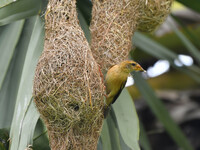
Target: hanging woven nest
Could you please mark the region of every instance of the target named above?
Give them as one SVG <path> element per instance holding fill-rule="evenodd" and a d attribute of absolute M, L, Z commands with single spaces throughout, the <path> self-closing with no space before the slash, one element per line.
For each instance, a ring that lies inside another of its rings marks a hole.
<path fill-rule="evenodd" d="M 92 0 L 93 4 L 92 15 L 92 19 L 90 28 L 92 37 L 91 40 L 91 48 L 94 57 L 98 64 L 100 64 L 102 71 L 106 72 L 111 66 L 116 64 L 127 59 L 129 53 L 132 48 L 132 37 L 135 31 L 137 30 L 145 32 L 151 32 L 155 30 L 159 25 L 163 23 L 167 16 L 170 12 L 170 10 L 173 0 Z"/>
<path fill-rule="evenodd" d="M 137 21 L 138 23 L 138 30 L 144 32 L 150 32 L 154 31 L 157 27 L 163 23 L 168 15 L 169 15 L 172 3 L 173 3 L 173 0 L 142 0 L 142 2 L 138 8 L 139 8 L 138 11 L 140 12 L 140 16 Z"/>
<path fill-rule="evenodd" d="M 102 111 L 104 106 L 104 88 L 102 76 L 98 63 L 103 71 L 107 71 L 111 66 L 127 59 L 129 52 L 132 47 L 132 36 L 137 29 L 144 31 L 151 31 L 162 22 L 169 12 L 172 0 L 155 0 L 144 2 L 146 0 L 92 0 L 93 4 L 92 13 L 92 20 L 90 29 L 92 37 L 91 42 L 91 50 L 77 19 L 76 4 L 76 0 L 49 0 L 49 2 L 45 16 L 45 39 L 44 50 L 39 60 L 35 73 L 33 94 L 35 103 L 48 130 L 48 134 L 51 148 L 53 150 L 96 150 L 99 137 L 103 122 L 103 115 Z"/>
<path fill-rule="evenodd" d="M 47 8 L 45 28 L 46 29 L 44 50 L 39 60 L 35 74 L 33 94 L 35 103 L 48 130 L 48 134 L 51 148 L 53 150 L 73 150 L 82 149 L 95 150 L 96 148 L 103 121 L 103 116 L 102 111 L 104 103 L 103 96 L 103 92 L 104 88 L 103 83 L 98 66 L 93 57 L 87 41 L 77 19 L 76 4 L 76 0 L 50 0 Z"/>
<path fill-rule="evenodd" d="M 108 70 L 111 66 L 116 64 L 128 58 L 128 55 L 132 47 L 132 38 L 133 34 L 136 29 L 137 22 L 136 21 L 139 16 L 139 12 L 137 11 L 138 5 L 139 7 L 140 0 L 92 0 L 93 4 L 92 13 L 92 19 L 90 27 L 91 33 L 91 49 L 94 57 L 98 64 L 100 64 L 102 70 L 104 71 Z"/>

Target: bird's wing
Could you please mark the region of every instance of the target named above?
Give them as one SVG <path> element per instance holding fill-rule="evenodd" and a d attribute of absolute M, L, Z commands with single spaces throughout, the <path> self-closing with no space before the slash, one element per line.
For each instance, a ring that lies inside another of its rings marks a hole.
<path fill-rule="evenodd" d="M 120 94 L 123 89 L 124 88 L 127 81 L 126 81 L 122 83 L 120 88 L 119 89 L 119 90 L 115 96 L 113 97 L 112 104 L 116 101 Z"/>

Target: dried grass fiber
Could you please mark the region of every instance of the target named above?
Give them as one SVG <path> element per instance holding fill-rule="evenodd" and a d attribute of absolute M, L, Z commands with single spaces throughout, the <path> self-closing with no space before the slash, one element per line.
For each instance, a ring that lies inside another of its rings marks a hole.
<path fill-rule="evenodd" d="M 52 150 L 76 150 L 81 149 L 88 150 L 92 150 L 96 149 L 97 144 L 103 121 L 102 109 L 104 104 L 103 96 L 102 96 L 104 88 L 102 78 L 101 78 L 98 66 L 93 57 L 87 41 L 77 19 L 76 4 L 76 0 L 50 0 L 47 9 L 45 26 L 46 30 L 44 50 L 39 60 L 36 70 L 34 82 L 34 96 L 36 105 L 47 127 L 49 136 L 50 144 Z"/>
<path fill-rule="evenodd" d="M 135 31 L 137 30 L 145 32 L 151 32 L 155 30 L 159 25 L 163 23 L 167 16 L 170 12 L 170 10 L 173 0 L 92 0 L 93 4 L 92 15 L 92 19 L 90 27 L 92 39 L 91 37 L 91 49 L 94 57 L 98 64 L 100 64 L 102 71 L 105 72 L 112 66 L 118 63 L 127 59 L 129 53 L 132 48 L 132 37 Z"/>
<path fill-rule="evenodd" d="M 143 4 L 142 2 L 139 8 L 140 14 L 140 18 L 139 16 L 137 23 L 138 21 L 138 30 L 144 32 L 151 32 L 153 31 L 163 23 L 168 15 L 169 15 L 171 6 L 172 6 L 173 0 L 143 0 Z"/>
<path fill-rule="evenodd" d="M 137 23 L 136 21 L 140 14 L 137 12 L 137 8 L 139 5 L 140 0 L 93 0 L 92 19 L 90 27 L 91 33 L 91 49 L 94 57 L 98 64 L 100 64 L 102 71 L 108 70 L 111 66 L 116 64 L 122 61 L 127 59 L 129 52 L 132 47 L 132 36 L 136 28 Z"/>
<path fill-rule="evenodd" d="M 104 88 L 103 81 L 99 67 L 105 72 L 112 66 L 127 59 L 129 53 L 132 47 L 132 36 L 137 29 L 141 31 L 150 32 L 154 30 L 157 26 L 161 24 L 169 13 L 171 5 L 173 0 L 92 0 L 93 4 L 92 13 L 92 20 L 90 28 L 92 37 L 91 42 L 91 49 L 78 22 L 76 8 L 76 0 L 49 0 L 45 18 L 45 41 L 44 50 L 39 60 L 35 73 L 33 94 L 36 105 L 47 127 L 50 144 L 52 150 L 94 150 L 96 149 L 103 122 L 103 115 L 102 111 L 104 104 L 104 96 L 103 98 Z"/>

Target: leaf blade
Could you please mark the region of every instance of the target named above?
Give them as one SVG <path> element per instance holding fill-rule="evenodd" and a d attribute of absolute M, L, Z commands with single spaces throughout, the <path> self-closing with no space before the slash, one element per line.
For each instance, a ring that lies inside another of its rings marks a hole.
<path fill-rule="evenodd" d="M 33 135 L 32 132 L 33 134 L 34 123 L 32 126 L 32 130 L 28 130 L 30 131 L 24 135 L 25 134 L 22 135 L 22 133 L 25 129 L 25 127 L 28 128 L 32 122 L 26 122 L 27 114 L 31 114 L 31 113 L 27 113 L 32 110 L 32 115 L 33 114 L 37 115 L 35 110 L 36 108 L 29 110 L 31 103 L 32 91 L 32 87 L 33 83 L 32 83 L 34 75 L 34 71 L 37 63 L 37 61 L 43 49 L 44 37 L 43 23 L 41 21 L 40 17 L 37 16 L 32 19 L 35 19 L 35 22 L 32 36 L 31 37 L 27 52 L 21 78 L 19 89 L 17 97 L 17 101 L 15 109 L 15 111 L 12 123 L 11 128 L 10 136 L 12 140 L 11 146 L 11 150 L 19 150 L 27 148 L 23 146 L 27 145 L 26 146 L 32 142 L 31 139 Z M 30 140 L 27 141 L 23 141 L 22 137 L 20 136 L 25 136 Z"/>
<path fill-rule="evenodd" d="M 37 15 L 39 11 L 40 11 L 42 7 L 43 1 L 39 0 L 20 0 L 6 6 L 2 8 L 0 8 L 0 26 L 10 23 L 14 21 L 26 18 L 32 16 Z"/>
<path fill-rule="evenodd" d="M 120 95 L 118 99 L 113 105 L 113 107 L 115 114 L 119 130 L 124 141 L 130 148 L 136 150 L 140 150 L 138 143 L 139 137 L 139 123 L 137 114 L 135 108 L 134 104 L 131 97 L 126 89 L 124 89 Z"/>
<path fill-rule="evenodd" d="M 179 146 L 184 150 L 193 150 L 192 146 L 189 143 L 185 136 L 180 129 L 173 120 L 170 116 L 163 104 L 157 97 L 154 92 L 153 90 L 141 76 L 140 74 L 136 73 L 134 75 L 135 82 L 137 87 L 148 104 L 151 108 L 153 112 L 160 121 L 161 121 L 165 128 L 172 138 L 177 144 Z"/>
<path fill-rule="evenodd" d="M 175 53 L 171 51 L 167 48 L 163 46 L 155 41 L 154 41 L 149 38 L 138 32 L 136 32 L 133 38 L 133 43 L 135 43 L 136 47 L 140 48 L 140 49 L 149 54 L 159 59 L 169 60 L 168 61 L 170 62 L 171 66 L 180 71 L 186 74 L 192 78 L 197 82 L 200 83 L 200 81 L 199 74 L 198 74 L 192 70 L 192 67 L 185 67 L 187 66 L 179 67 L 175 66 L 174 61 L 174 60 L 178 58 L 178 55 Z"/>
<path fill-rule="evenodd" d="M 1 32 L 0 37 L 0 54 L 1 52 L 0 59 L 0 69 L 1 67 L 0 73 L 1 71 L 0 78 L 0 89 L 1 89 L 3 82 L 9 66 L 15 50 L 15 48 L 17 44 L 20 37 L 20 35 L 22 31 L 24 23 L 24 20 L 22 20 L 17 22 L 16 22 L 7 26 L 1 27 L 0 28 Z M 9 42 L 11 43 L 8 43 Z"/>

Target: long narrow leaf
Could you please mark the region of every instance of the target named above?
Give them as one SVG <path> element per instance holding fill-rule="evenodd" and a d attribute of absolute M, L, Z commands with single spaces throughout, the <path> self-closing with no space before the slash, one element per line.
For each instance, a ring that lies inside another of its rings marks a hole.
<path fill-rule="evenodd" d="M 108 127 L 107 120 L 104 120 L 103 129 L 102 127 L 101 137 L 100 137 L 102 142 L 103 150 L 112 150 L 110 136 Z"/>
<path fill-rule="evenodd" d="M 24 23 L 24 21 L 22 20 L 6 26 L 0 27 L 0 73 L 0 90 L 1 88 L 1 87 L 8 69 L 16 47 L 18 41 L 22 31 Z"/>
<path fill-rule="evenodd" d="M 88 25 L 90 24 L 91 17 L 92 3 L 90 0 L 77 0 L 77 6 L 78 8 L 81 12 Z"/>
<path fill-rule="evenodd" d="M 90 42 L 90 33 L 88 25 L 84 17 L 83 16 L 82 12 L 78 9 L 79 14 L 78 12 L 78 18 L 83 31 L 84 31 L 85 37 L 86 37 L 88 42 Z"/>
<path fill-rule="evenodd" d="M 12 62 L 9 67 L 9 69 L 7 73 L 1 90 L 0 91 L 0 127 L 3 128 L 10 128 L 11 123 L 15 106 L 17 94 L 21 77 L 23 67 L 26 54 L 29 44 L 33 30 L 35 20 L 33 19 L 27 19 L 24 24 L 23 30 L 21 34 L 20 38 L 16 47 L 15 48 L 15 54 L 13 55 Z"/>
<path fill-rule="evenodd" d="M 16 1 L 10 0 L 1 0 L 0 3 L 0 8 L 4 7 L 9 4 L 14 2 Z"/>
<path fill-rule="evenodd" d="M 180 67 L 178 67 L 174 65 L 174 60 L 178 58 L 178 55 L 171 51 L 167 48 L 163 46 L 155 41 L 154 41 L 149 38 L 138 32 L 136 32 L 133 38 L 133 42 L 136 46 L 137 47 L 144 51 L 144 52 L 148 53 L 153 56 L 159 59 L 165 59 L 169 61 L 172 66 L 176 69 L 181 71 L 185 73 L 199 83 L 200 83 L 200 79 L 198 74 L 195 73 L 197 72 L 191 71 L 193 70 L 189 67 L 184 67 L 186 66 Z"/>
<path fill-rule="evenodd" d="M 134 104 L 131 97 L 126 89 L 124 89 L 120 95 L 118 99 L 113 105 L 113 107 L 115 114 L 119 130 L 124 141 L 131 149 L 138 150 L 140 149 L 138 144 L 139 138 L 139 123 L 137 114 L 135 108 Z"/>
<path fill-rule="evenodd" d="M 133 43 L 137 46 L 135 47 L 142 48 L 140 49 L 156 57 L 157 58 L 162 59 L 166 59 L 173 62 L 177 57 L 177 55 L 165 47 L 161 45 L 155 41 L 152 40 L 146 36 L 141 33 L 137 32 L 135 32 L 133 39 Z"/>
<path fill-rule="evenodd" d="M 118 139 L 117 137 L 115 143 L 118 142 L 119 142 L 120 149 L 123 150 L 130 150 L 131 148 L 125 143 L 123 138 L 120 132 L 119 127 L 117 120 L 116 115 L 112 106 L 110 107 L 112 107 L 110 113 L 112 120 L 115 125 L 116 129 L 117 127 L 116 133 L 117 131 L 117 135 Z M 111 139 L 113 136 L 114 135 L 111 135 Z M 111 128 L 113 127 L 111 126 L 110 126 Z"/>
<path fill-rule="evenodd" d="M 102 141 L 100 136 L 97 147 L 97 150 L 103 150 L 103 146 Z"/>
<path fill-rule="evenodd" d="M 172 138 L 177 144 L 179 146 L 184 150 L 193 150 L 192 146 L 189 143 L 185 136 L 180 129 L 172 119 L 161 101 L 161 100 L 158 99 L 153 90 L 141 76 L 137 73 L 136 72 L 134 76 L 135 82 L 137 87 L 148 104 L 149 105 L 156 116 L 163 124 L 167 131 L 171 136 Z"/>
<path fill-rule="evenodd" d="M 185 6 L 190 8 L 196 11 L 200 12 L 200 9 L 199 0 L 176 0 L 179 2 L 185 5 Z"/>
<path fill-rule="evenodd" d="M 112 116 L 110 115 L 112 114 L 109 114 L 106 121 L 107 121 L 109 132 L 110 136 L 111 146 L 112 147 L 111 150 L 121 150 L 120 139 L 120 137 L 116 122 L 114 121 Z"/>
<path fill-rule="evenodd" d="M 23 149 L 29 145 L 32 145 L 33 141 L 33 138 L 35 127 L 40 115 L 39 114 L 35 107 L 35 105 L 33 101 L 33 98 L 30 102 L 30 104 L 27 109 L 27 111 L 24 117 L 22 126 L 20 136 L 20 141 L 19 145 L 20 144 L 18 149 L 20 150 Z"/>
<path fill-rule="evenodd" d="M 185 47 L 187 47 L 187 48 L 190 53 L 196 60 L 200 65 L 200 51 L 188 40 L 184 34 L 179 31 L 175 25 L 169 22 L 167 23 L 169 24 L 171 28 L 176 34 L 180 39 Z"/>
<path fill-rule="evenodd" d="M 11 150 L 21 150 L 26 148 L 24 147 L 33 142 L 31 140 L 33 136 L 34 127 L 36 123 L 36 122 L 30 122 L 26 121 L 27 119 L 32 117 L 34 115 L 38 115 L 35 110 L 35 106 L 33 110 L 31 105 L 32 89 L 33 82 L 34 72 L 37 62 L 38 59 L 43 49 L 44 35 L 43 25 L 40 19 L 38 16 L 33 18 L 35 20 L 34 27 L 30 41 L 28 48 L 26 57 L 23 69 L 18 93 L 17 97 L 17 101 L 15 109 L 15 111 L 12 123 L 10 135 L 12 143 L 11 144 Z M 30 139 L 27 141 L 23 141 L 24 136 L 26 136 L 26 139 Z M 25 135 L 21 133 L 25 132 L 23 131 L 28 131 Z M 29 128 L 31 125 L 32 129 Z M 35 117 L 34 121 L 37 119 Z"/>
<path fill-rule="evenodd" d="M 192 42 L 196 43 L 194 44 L 198 46 L 196 47 L 200 47 L 199 39 L 197 35 L 199 35 L 194 33 L 196 31 L 192 29 L 194 28 L 190 28 L 189 26 L 185 25 L 181 19 L 176 16 L 172 14 L 171 15 L 174 20 L 176 20 L 176 21 L 181 27 L 181 28 L 186 35 L 190 37 L 189 38 L 193 41 Z"/>
<path fill-rule="evenodd" d="M 20 0 L 13 3 L 12 3 L 4 7 L 0 8 L 0 26 L 10 23 L 17 20 L 26 18 L 32 16 L 33 16 L 39 13 L 39 12 L 42 8 L 42 3 L 43 5 L 44 0 Z"/>
<path fill-rule="evenodd" d="M 142 123 L 141 121 L 140 124 L 140 143 L 143 149 L 146 150 L 152 150 L 152 148 L 151 148 L 149 140 L 146 132 Z"/>
<path fill-rule="evenodd" d="M 132 148 L 131 148 L 125 143 L 123 138 L 122 138 L 121 134 L 119 134 L 120 138 L 120 140 L 121 150 L 132 150 Z"/>

